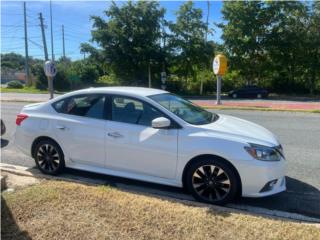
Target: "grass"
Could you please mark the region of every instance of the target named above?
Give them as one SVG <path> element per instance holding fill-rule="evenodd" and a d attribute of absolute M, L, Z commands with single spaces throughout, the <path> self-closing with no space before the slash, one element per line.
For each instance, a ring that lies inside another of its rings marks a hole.
<path fill-rule="evenodd" d="M 316 226 L 237 213 L 225 212 L 208 207 L 193 206 L 176 201 L 161 199 L 154 197 L 125 192 L 107 186 L 90 186 L 82 184 L 58 181 L 43 181 L 41 184 L 2 194 L 2 207 L 1 211 L 2 217 L 1 225 L 2 239 L 143 239 L 235 239 L 240 240 L 261 239 L 320 239 L 320 228 Z"/>
<path fill-rule="evenodd" d="M 1 92 L 8 93 L 6 92 L 11 93 L 11 92 L 14 93 L 48 93 L 48 91 L 44 90 L 40 90 L 33 87 L 26 87 L 19 89 L 3 87 L 1 87 Z"/>

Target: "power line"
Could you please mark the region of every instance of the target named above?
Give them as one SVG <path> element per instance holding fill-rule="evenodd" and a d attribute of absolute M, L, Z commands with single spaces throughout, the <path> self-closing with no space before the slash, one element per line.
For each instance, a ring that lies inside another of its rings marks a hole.
<path fill-rule="evenodd" d="M 37 43 L 34 41 L 28 38 L 29 43 L 30 42 L 36 46 L 40 47 L 39 48 L 43 49 L 43 46 L 41 44 Z"/>

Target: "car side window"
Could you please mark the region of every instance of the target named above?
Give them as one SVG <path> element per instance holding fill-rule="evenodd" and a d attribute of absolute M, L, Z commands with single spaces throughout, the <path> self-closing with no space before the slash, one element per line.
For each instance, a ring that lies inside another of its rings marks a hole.
<path fill-rule="evenodd" d="M 63 110 L 64 106 L 64 105 L 66 101 L 66 99 L 65 99 L 58 101 L 52 104 L 53 108 L 59 113 L 63 113 L 64 109 Z"/>
<path fill-rule="evenodd" d="M 104 95 L 92 94 L 88 95 L 82 95 L 71 97 L 66 100 L 65 99 L 54 103 L 53 107 L 55 108 L 57 112 L 73 115 L 86 117 L 99 119 L 103 119 L 105 118 L 104 114 L 104 110 L 106 98 Z"/>
<path fill-rule="evenodd" d="M 147 126 L 151 126 L 151 122 L 156 118 L 164 116 L 160 111 L 148 104 L 138 100 L 126 97 L 113 97 L 112 102 L 112 120 L 114 121 L 135 124 Z"/>

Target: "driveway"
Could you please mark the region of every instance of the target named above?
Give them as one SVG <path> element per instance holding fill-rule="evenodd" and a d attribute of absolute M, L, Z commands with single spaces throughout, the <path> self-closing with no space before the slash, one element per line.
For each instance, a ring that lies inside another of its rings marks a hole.
<path fill-rule="evenodd" d="M 257 123 L 267 128 L 276 134 L 283 145 L 285 152 L 288 165 L 287 178 L 287 191 L 277 195 L 269 197 L 256 199 L 242 198 L 230 206 L 237 208 L 244 208 L 251 206 L 296 213 L 312 217 L 320 218 L 320 179 L 319 175 L 320 171 L 320 114 L 310 113 L 280 112 L 248 111 L 224 110 L 214 111 L 223 114 L 227 114 L 243 118 Z M 125 179 L 106 176 L 79 171 L 69 170 L 65 175 L 71 178 L 86 178 L 91 180 L 124 188 L 153 193 L 160 195 L 166 195 L 182 199 L 190 199 L 191 197 L 180 189 L 163 186 Z M 33 159 L 24 155 L 15 148 L 12 143 L 14 128 L 15 130 L 15 116 L 21 109 L 25 103 L 2 102 L 2 116 L 7 128 L 7 132 L 1 141 L 2 153 L 2 162 L 30 167 L 35 167 Z"/>

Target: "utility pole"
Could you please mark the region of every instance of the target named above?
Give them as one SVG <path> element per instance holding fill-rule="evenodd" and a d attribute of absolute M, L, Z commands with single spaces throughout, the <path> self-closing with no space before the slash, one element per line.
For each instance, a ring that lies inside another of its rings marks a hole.
<path fill-rule="evenodd" d="M 54 53 L 53 38 L 53 34 L 52 19 L 52 1 L 50 0 L 50 20 L 51 36 L 51 56 L 53 62 L 54 60 Z"/>
<path fill-rule="evenodd" d="M 39 13 L 40 24 L 42 36 L 44 50 L 45 62 L 47 62 L 49 60 L 47 47 L 45 35 L 43 20 L 42 13 Z M 53 78 L 49 78 L 48 76 L 48 89 L 50 93 L 50 98 L 51 100 L 54 96 L 53 95 Z"/>
<path fill-rule="evenodd" d="M 48 61 L 49 57 L 48 59 L 48 54 L 46 40 L 44 28 L 42 13 L 39 13 L 40 24 L 42 36 L 42 38 L 44 50 L 45 61 Z"/>
<path fill-rule="evenodd" d="M 27 27 L 26 10 L 26 2 L 23 3 L 24 17 L 24 31 L 25 47 L 25 81 L 28 86 L 30 86 L 29 72 L 28 57 L 28 44 Z"/>
<path fill-rule="evenodd" d="M 62 25 L 62 36 L 63 50 L 63 58 L 67 57 L 65 55 L 65 45 L 64 30 L 64 25 Z"/>

